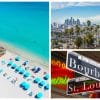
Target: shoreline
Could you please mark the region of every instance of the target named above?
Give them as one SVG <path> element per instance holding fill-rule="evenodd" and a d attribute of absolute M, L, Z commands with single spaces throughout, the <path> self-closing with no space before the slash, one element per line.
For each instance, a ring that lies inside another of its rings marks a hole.
<path fill-rule="evenodd" d="M 16 47 L 11 44 L 7 43 L 4 41 L 0 40 L 0 46 L 4 47 L 6 50 L 20 56 L 21 57 L 29 61 L 30 65 L 35 62 L 36 63 L 43 65 L 45 68 L 49 68 L 49 61 L 47 61 L 44 59 L 43 58 L 31 53 L 28 53 L 28 52 L 23 49 L 22 50 Z M 22 51 L 24 50 L 24 52 Z"/>

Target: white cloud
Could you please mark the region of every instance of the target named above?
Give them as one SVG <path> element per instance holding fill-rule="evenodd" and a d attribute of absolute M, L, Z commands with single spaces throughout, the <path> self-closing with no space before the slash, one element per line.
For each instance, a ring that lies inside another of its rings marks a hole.
<path fill-rule="evenodd" d="M 100 2 L 52 2 L 51 4 L 51 8 L 54 9 L 61 9 L 66 7 L 77 6 L 100 6 Z"/>
<path fill-rule="evenodd" d="M 89 20 L 93 23 L 100 24 L 100 15 L 95 15 L 97 16 L 92 16 L 84 18 L 78 18 L 83 22 L 87 22 L 85 21 Z"/>

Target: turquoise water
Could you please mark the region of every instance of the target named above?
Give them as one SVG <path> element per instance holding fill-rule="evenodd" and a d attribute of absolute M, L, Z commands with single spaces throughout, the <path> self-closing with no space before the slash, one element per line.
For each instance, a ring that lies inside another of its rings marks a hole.
<path fill-rule="evenodd" d="M 34 54 L 34 53 L 43 58 L 47 60 L 48 60 L 49 56 L 49 3 L 47 2 L 25 2 L 27 3 L 23 2 L 5 2 L 6 3 L 0 2 L 0 40 L 2 40 L 11 44 L 17 47 L 25 50 L 29 52 Z"/>

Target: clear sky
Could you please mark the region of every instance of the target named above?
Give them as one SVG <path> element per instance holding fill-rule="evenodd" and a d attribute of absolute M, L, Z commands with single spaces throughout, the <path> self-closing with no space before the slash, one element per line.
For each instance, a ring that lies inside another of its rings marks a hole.
<path fill-rule="evenodd" d="M 96 23 L 100 24 L 100 4 L 98 1 L 97 3 L 95 2 L 89 3 L 91 2 L 62 2 L 56 3 L 58 2 L 53 2 L 51 5 L 52 8 L 51 13 L 51 22 L 65 23 L 64 22 L 64 20 L 71 17 L 76 18 L 74 19 L 78 18 L 83 22 L 84 22 L 89 19 L 90 21 L 91 19 L 92 23 Z"/>

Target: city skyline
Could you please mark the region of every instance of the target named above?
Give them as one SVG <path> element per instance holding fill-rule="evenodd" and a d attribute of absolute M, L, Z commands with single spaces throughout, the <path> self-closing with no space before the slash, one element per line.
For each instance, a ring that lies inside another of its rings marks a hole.
<path fill-rule="evenodd" d="M 63 25 L 67 22 L 67 23 L 75 23 L 76 22 L 76 25 L 77 25 L 77 21 L 79 21 L 79 24 L 84 24 L 84 23 L 81 23 L 80 19 L 75 19 L 76 18 L 70 17 L 70 18 L 66 18 L 62 24 L 60 24 L 56 22 L 51 23 L 51 26 L 52 24 L 56 23 L 56 24 Z M 69 22 L 68 21 L 69 21 Z M 71 21 L 71 22 L 70 22 Z"/>
<path fill-rule="evenodd" d="M 74 17 L 76 19 L 80 19 L 81 22 L 87 22 L 85 21 L 89 20 L 94 24 L 100 24 L 100 10 L 99 12 L 100 7 L 100 3 L 96 2 L 91 2 L 93 3 L 89 2 L 61 2 L 57 3 L 55 2 L 51 4 L 51 23 L 56 22 L 60 24 L 64 23 L 65 20 L 71 18 L 69 17 Z"/>
<path fill-rule="evenodd" d="M 63 24 L 59 24 L 55 22 L 51 24 L 51 30 L 54 31 L 59 31 L 57 30 L 62 31 L 64 31 L 64 29 L 72 27 L 75 27 L 76 25 L 81 26 L 85 26 L 87 24 L 85 23 L 81 23 L 79 19 L 74 19 L 72 16 L 70 19 L 66 19 Z"/>

